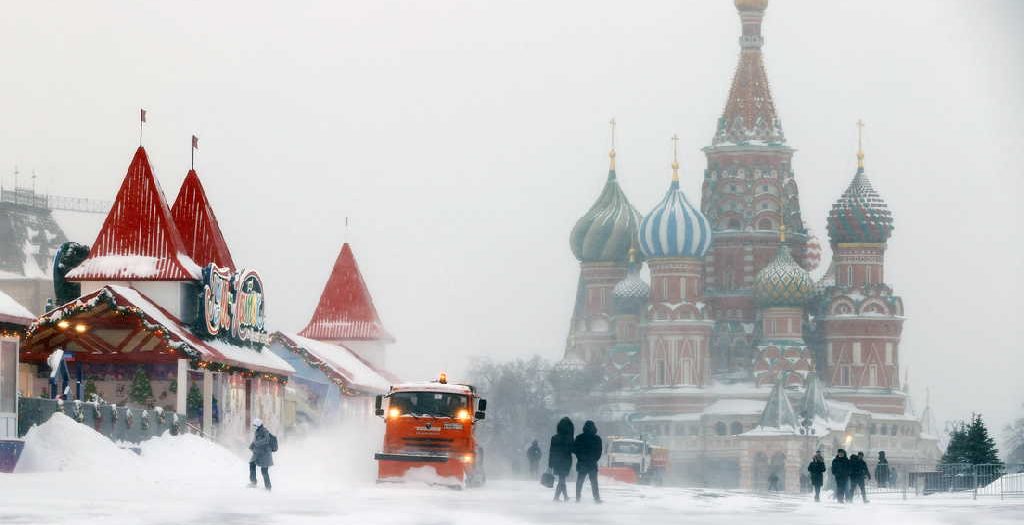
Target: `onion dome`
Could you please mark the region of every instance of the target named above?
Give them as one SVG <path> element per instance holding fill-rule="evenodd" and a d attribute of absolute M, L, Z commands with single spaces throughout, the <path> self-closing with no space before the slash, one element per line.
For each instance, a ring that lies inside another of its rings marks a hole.
<path fill-rule="evenodd" d="M 650 292 L 650 286 L 639 275 L 640 266 L 636 261 L 636 248 L 630 248 L 630 267 L 626 277 L 615 285 L 612 292 L 615 312 L 622 314 L 639 312 L 648 303 Z"/>
<path fill-rule="evenodd" d="M 578 260 L 582 262 L 624 262 L 627 258 L 627 253 L 636 236 L 640 215 L 629 202 L 618 183 L 615 170 L 615 152 L 613 148 L 609 153 L 610 165 L 607 181 L 601 194 L 586 214 L 578 220 L 571 233 L 570 239 L 571 249 Z"/>
<path fill-rule="evenodd" d="M 735 5 L 737 9 L 742 11 L 755 10 L 762 11 L 766 10 L 768 4 L 768 0 L 735 0 Z"/>
<path fill-rule="evenodd" d="M 797 307 L 802 306 L 813 297 L 817 290 L 816 284 L 808 272 L 799 266 L 791 256 L 790 248 L 785 242 L 785 231 L 783 226 L 781 242 L 775 258 L 756 275 L 753 288 L 755 298 L 762 307 Z"/>
<path fill-rule="evenodd" d="M 661 202 L 648 214 L 642 220 L 639 233 L 640 247 L 644 255 L 649 258 L 674 257 L 703 257 L 709 248 L 712 240 L 712 230 L 709 222 L 702 212 L 690 203 L 680 188 L 678 172 L 678 162 L 675 158 L 672 165 L 673 174 L 670 186 Z"/>
<path fill-rule="evenodd" d="M 840 198 L 834 203 L 829 215 L 827 224 L 830 239 L 833 244 L 844 243 L 886 243 L 894 228 L 892 215 L 886 204 L 872 186 L 864 171 L 863 161 L 864 157 L 863 150 L 858 148 L 858 169 L 849 186 Z M 859 126 L 864 125 L 858 121 Z"/>
<path fill-rule="evenodd" d="M 809 228 L 806 228 L 808 239 L 805 245 L 804 255 L 801 261 L 801 266 L 810 273 L 818 268 L 821 262 L 822 254 L 822 247 L 818 238 Z"/>

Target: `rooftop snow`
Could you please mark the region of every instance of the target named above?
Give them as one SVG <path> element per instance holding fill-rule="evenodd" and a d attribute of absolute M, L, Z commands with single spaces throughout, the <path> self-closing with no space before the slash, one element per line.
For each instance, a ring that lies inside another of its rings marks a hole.
<path fill-rule="evenodd" d="M 280 336 L 306 351 L 314 357 L 322 361 L 345 380 L 352 388 L 379 393 L 387 393 L 392 383 L 371 366 L 360 358 L 351 350 L 341 345 L 314 340 L 294 334 L 286 333 L 279 333 Z"/>
<path fill-rule="evenodd" d="M 0 322 L 26 326 L 32 323 L 36 317 L 26 308 L 4 292 L 0 291 Z"/>

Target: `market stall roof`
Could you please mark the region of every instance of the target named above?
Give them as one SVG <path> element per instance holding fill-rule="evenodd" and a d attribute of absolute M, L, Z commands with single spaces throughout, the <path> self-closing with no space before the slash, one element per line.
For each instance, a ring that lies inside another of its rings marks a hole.
<path fill-rule="evenodd" d="M 204 267 L 212 263 L 219 267 L 234 270 L 235 266 L 229 249 L 220 228 L 203 186 L 195 170 L 191 169 L 187 174 L 171 209 L 171 213 L 188 255 L 200 266 Z"/>
<path fill-rule="evenodd" d="M 308 338 L 323 341 L 370 340 L 394 342 L 394 338 L 382 325 L 365 282 L 360 272 L 349 243 L 345 243 L 336 261 L 331 274 L 322 293 L 319 303 L 309 323 L 299 334 Z"/>
<path fill-rule="evenodd" d="M 203 362 L 216 363 L 256 372 L 288 376 L 294 373 L 294 368 L 267 349 L 259 349 L 235 345 L 222 340 L 205 340 L 198 337 L 176 317 L 134 288 L 115 285 L 108 285 L 45 314 L 28 328 L 25 347 L 30 354 L 41 350 L 47 352 L 72 337 L 92 355 L 142 353 L 168 347 L 183 357 L 193 358 Z M 116 320 L 119 324 L 104 323 L 104 317 L 126 317 L 125 312 L 135 315 L 141 322 L 141 329 L 124 336 L 120 345 L 114 345 L 100 337 L 101 333 L 112 328 L 124 328 L 127 324 L 125 319 Z M 72 324 L 80 320 L 93 326 L 89 331 L 71 337 L 64 335 L 70 331 L 67 326 L 61 330 L 59 323 L 65 320 Z M 165 344 L 157 345 L 150 341 L 165 337 Z"/>
<path fill-rule="evenodd" d="M 199 280 L 201 270 L 187 254 L 184 243 L 172 217 L 159 184 L 154 175 L 144 148 L 140 146 L 132 160 L 114 203 L 90 251 L 89 257 L 67 275 L 67 279 L 75 281 L 176 281 Z"/>
<path fill-rule="evenodd" d="M 276 332 L 273 337 L 289 350 L 301 356 L 310 365 L 320 369 L 333 381 L 345 387 L 370 393 L 386 393 L 393 382 L 382 372 L 374 368 L 351 350 L 341 345 L 314 340 L 295 334 Z"/>
<path fill-rule="evenodd" d="M 22 326 L 28 326 L 35 320 L 35 316 L 26 308 L 4 292 L 0 291 L 0 323 Z"/>

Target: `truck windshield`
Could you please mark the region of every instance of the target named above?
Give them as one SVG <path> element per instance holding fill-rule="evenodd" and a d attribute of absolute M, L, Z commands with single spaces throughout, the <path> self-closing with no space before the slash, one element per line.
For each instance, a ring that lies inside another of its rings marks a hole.
<path fill-rule="evenodd" d="M 640 454 L 642 450 L 642 444 L 634 442 L 614 442 L 610 450 L 615 453 L 632 454 Z"/>
<path fill-rule="evenodd" d="M 467 400 L 465 395 L 434 392 L 396 392 L 390 396 L 389 408 L 397 408 L 403 415 L 439 417 L 447 417 L 452 418 L 456 417 L 459 409 L 467 409 Z"/>

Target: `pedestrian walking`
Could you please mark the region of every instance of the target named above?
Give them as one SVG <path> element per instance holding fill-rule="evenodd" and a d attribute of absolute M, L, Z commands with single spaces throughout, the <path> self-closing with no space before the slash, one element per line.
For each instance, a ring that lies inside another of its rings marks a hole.
<path fill-rule="evenodd" d="M 820 493 L 824 479 L 824 474 L 826 471 L 826 466 L 820 450 L 818 450 L 813 457 L 812 460 L 807 469 L 810 475 L 810 481 L 814 491 L 814 498 L 815 502 L 820 502 Z"/>
<path fill-rule="evenodd" d="M 537 440 L 533 440 L 531 445 L 527 450 L 527 456 L 529 467 L 529 471 L 531 478 L 536 478 L 539 471 L 539 464 L 542 456 L 542 452 L 540 448 Z"/>
<path fill-rule="evenodd" d="M 556 434 L 551 437 L 548 458 L 548 468 L 557 479 L 554 501 L 558 501 L 561 495 L 566 502 L 568 500 L 566 478 L 571 470 L 572 460 L 574 425 L 568 417 L 563 417 L 556 426 Z"/>
<path fill-rule="evenodd" d="M 779 477 L 777 473 L 773 471 L 769 476 L 768 481 L 768 492 L 779 492 L 779 481 L 780 483 Z"/>
<path fill-rule="evenodd" d="M 835 487 L 834 491 L 837 501 L 842 503 L 847 501 L 850 470 L 849 459 L 844 449 L 838 449 L 836 456 L 832 461 L 831 468 L 831 473 L 835 480 Z"/>
<path fill-rule="evenodd" d="M 863 502 L 867 503 L 865 484 L 865 479 L 871 479 L 870 472 L 867 464 L 864 460 L 864 453 L 860 452 L 851 456 L 850 461 L 850 488 L 848 498 L 851 503 L 858 487 L 861 493 Z"/>
<path fill-rule="evenodd" d="M 601 503 L 598 481 L 598 463 L 603 450 L 602 440 L 597 433 L 597 428 L 593 421 L 587 420 L 584 424 L 582 432 L 575 439 L 573 448 L 577 461 L 576 501 L 580 503 L 583 484 L 589 478 L 595 503 Z"/>
<path fill-rule="evenodd" d="M 879 451 L 877 463 L 875 469 L 875 479 L 876 483 L 879 488 L 885 488 L 888 486 L 890 479 L 890 471 L 885 451 Z"/>
<path fill-rule="evenodd" d="M 272 487 L 269 475 L 269 467 L 273 465 L 272 453 L 276 450 L 276 437 L 272 435 L 259 418 L 253 419 L 253 426 L 255 429 L 253 442 L 248 446 L 252 453 L 249 463 L 249 476 L 250 480 L 249 487 L 254 489 L 257 485 L 256 469 L 259 467 L 262 475 L 265 489 L 269 491 Z"/>

